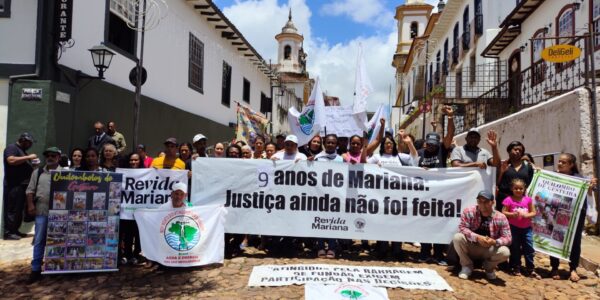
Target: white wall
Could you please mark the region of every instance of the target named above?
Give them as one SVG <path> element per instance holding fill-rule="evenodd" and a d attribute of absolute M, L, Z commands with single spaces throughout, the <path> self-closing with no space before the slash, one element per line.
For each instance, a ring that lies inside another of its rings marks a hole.
<path fill-rule="evenodd" d="M 148 72 L 148 80 L 141 89 L 144 95 L 197 115 L 202 116 L 224 125 L 236 121 L 236 106 L 234 101 L 242 102 L 243 78 L 247 78 L 251 83 L 251 95 L 250 104 L 254 110 L 259 110 L 261 92 L 269 95 L 269 79 L 261 72 L 231 44 L 231 40 L 221 38 L 221 33 L 215 29 L 214 24 L 209 22 L 189 5 L 182 0 L 168 1 L 168 14 L 157 27 L 147 32 L 145 39 L 144 66 Z M 73 7 L 73 39 L 77 41 L 74 47 L 65 52 L 59 63 L 74 69 L 93 75 L 98 74 L 92 64 L 88 49 L 104 40 L 105 1 L 97 1 L 75 0 Z M 204 43 L 204 94 L 200 93 L 188 87 L 188 49 L 190 32 Z M 129 83 L 128 75 L 135 63 L 124 55 L 117 54 L 105 74 L 106 81 L 126 89 L 133 91 L 134 87 Z M 221 92 L 222 68 L 224 59 L 232 68 L 231 97 L 231 106 L 227 107 L 221 104 Z"/>
<path fill-rule="evenodd" d="M 15 0 L 11 2 L 11 14 L 10 18 L 0 18 L 0 53 L 0 63 L 21 64 L 35 64 L 36 37 L 37 15 L 37 0 Z"/>

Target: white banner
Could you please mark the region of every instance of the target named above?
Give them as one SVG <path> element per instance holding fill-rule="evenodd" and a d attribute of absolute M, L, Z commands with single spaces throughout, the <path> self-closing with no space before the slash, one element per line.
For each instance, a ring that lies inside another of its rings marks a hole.
<path fill-rule="evenodd" d="M 463 208 L 476 203 L 477 193 L 484 189 L 494 191 L 495 169 L 482 170 L 474 168 L 425 169 L 408 167 L 383 168 L 373 164 L 361 164 L 355 165 L 331 162 L 304 162 L 207 158 L 193 161 L 192 201 L 195 205 L 214 204 L 224 204 L 228 209 L 226 232 L 233 233 L 304 237 L 313 237 L 439 243 L 448 243 L 457 230 Z"/>
<path fill-rule="evenodd" d="M 363 131 L 357 122 L 353 115 L 352 106 L 328 106 L 323 108 L 325 116 L 324 119 L 325 124 L 321 129 L 321 135 L 330 134 L 335 134 L 339 137 L 350 137 L 354 135 L 358 135 L 362 137 Z"/>
<path fill-rule="evenodd" d="M 153 168 L 133 169 L 122 169 L 120 168 L 116 171 L 123 174 L 120 218 L 128 220 L 134 220 L 133 214 L 136 209 L 141 208 L 157 208 L 162 204 L 168 202 L 170 198 L 171 190 L 173 184 L 179 182 L 183 182 L 187 184 L 187 171 L 181 170 L 157 169 Z"/>
<path fill-rule="evenodd" d="M 295 265 L 273 265 L 255 266 L 250 276 L 248 286 L 282 286 L 286 285 L 316 283 L 325 284 L 358 283 L 372 286 L 398 288 L 411 289 L 444 290 L 452 291 L 452 289 L 448 284 L 435 270 L 416 268 L 388 267 L 371 267 L 359 266 L 318 264 L 302 265 L 299 264 Z"/>
<path fill-rule="evenodd" d="M 310 283 L 305 285 L 305 300 L 321 300 L 325 299 L 332 300 L 347 300 L 351 299 L 370 300 L 389 300 L 386 288 L 375 287 L 367 285 L 346 283 L 334 285 L 329 285 Z"/>
<path fill-rule="evenodd" d="M 136 209 L 135 214 L 135 219 L 138 225 L 142 250 L 146 258 L 166 266 L 179 267 L 197 266 L 223 262 L 224 254 L 224 217 L 226 210 L 221 206 L 212 205 L 199 207 L 188 207 L 180 209 Z"/>

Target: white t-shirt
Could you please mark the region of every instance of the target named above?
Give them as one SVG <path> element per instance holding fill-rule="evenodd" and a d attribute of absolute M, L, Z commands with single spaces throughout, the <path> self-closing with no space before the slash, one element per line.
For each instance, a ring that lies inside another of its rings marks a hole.
<path fill-rule="evenodd" d="M 409 155 L 404 153 L 400 153 L 395 156 L 391 154 L 385 154 L 381 155 L 377 153 L 375 154 L 367 160 L 367 163 L 382 165 L 389 165 L 412 166 L 417 166 L 418 155 L 416 159 Z"/>
<path fill-rule="evenodd" d="M 324 151 L 321 152 L 315 156 L 314 160 L 317 161 L 328 161 L 343 162 L 343 158 L 335 152 L 331 154 L 329 154 Z"/>
<path fill-rule="evenodd" d="M 294 160 L 294 161 L 298 159 L 303 160 L 307 160 L 307 156 L 297 151 L 295 155 L 287 155 L 285 151 L 281 151 L 276 153 L 272 156 L 280 160 Z"/>

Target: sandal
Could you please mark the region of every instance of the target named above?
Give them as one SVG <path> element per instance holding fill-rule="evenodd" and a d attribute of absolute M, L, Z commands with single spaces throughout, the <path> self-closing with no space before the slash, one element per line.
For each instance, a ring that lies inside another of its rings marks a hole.
<path fill-rule="evenodd" d="M 550 277 L 555 280 L 560 280 L 561 278 L 559 274 L 558 270 L 552 270 L 550 274 Z"/>
<path fill-rule="evenodd" d="M 569 279 L 573 282 L 577 282 L 581 279 L 580 278 L 576 271 L 571 271 L 570 277 Z"/>
<path fill-rule="evenodd" d="M 529 277 L 533 278 L 537 280 L 541 280 L 542 278 L 541 276 L 534 271 L 532 271 L 529 275 Z"/>
<path fill-rule="evenodd" d="M 518 268 L 514 268 L 511 272 L 511 275 L 514 276 L 522 276 L 522 275 L 519 269 Z"/>

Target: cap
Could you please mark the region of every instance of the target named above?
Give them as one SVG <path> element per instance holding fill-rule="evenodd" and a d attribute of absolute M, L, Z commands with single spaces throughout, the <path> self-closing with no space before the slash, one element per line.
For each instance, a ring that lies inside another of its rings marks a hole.
<path fill-rule="evenodd" d="M 441 138 L 439 134 L 434 132 L 431 132 L 426 135 L 425 141 L 427 144 L 438 145 L 440 144 Z"/>
<path fill-rule="evenodd" d="M 26 132 L 23 132 L 19 137 L 19 139 L 23 139 L 27 140 L 31 142 L 35 142 L 34 138 L 33 137 L 30 133 Z"/>
<path fill-rule="evenodd" d="M 478 135 L 479 137 L 480 135 L 479 130 L 476 128 L 472 128 L 468 131 L 467 135 L 472 134 L 473 134 L 473 133 Z"/>
<path fill-rule="evenodd" d="M 167 138 L 164 143 L 165 144 L 169 144 L 169 143 L 173 144 L 178 145 L 176 138 L 172 137 L 168 138 Z"/>
<path fill-rule="evenodd" d="M 55 153 L 61 155 L 62 153 L 60 149 L 56 147 L 50 147 L 46 149 L 43 153 L 44 157 L 45 156 L 50 153 Z"/>
<path fill-rule="evenodd" d="M 493 201 L 494 199 L 494 197 L 492 193 L 486 190 L 483 190 L 479 192 L 477 198 L 483 197 L 484 198 L 488 200 Z"/>
<path fill-rule="evenodd" d="M 188 192 L 186 184 L 182 182 L 178 182 L 172 185 L 172 191 L 178 191 L 178 190 L 182 191 L 186 193 Z"/>
<path fill-rule="evenodd" d="M 207 139 L 205 135 L 198 133 L 200 134 L 196 134 L 193 138 L 193 143 L 195 143 L 203 139 L 205 140 Z"/>
<path fill-rule="evenodd" d="M 285 140 L 284 142 L 288 142 L 288 141 L 292 142 L 296 144 L 298 144 L 298 140 L 296 136 L 294 135 L 288 135 Z"/>
<path fill-rule="evenodd" d="M 146 150 L 146 148 L 144 144 L 138 144 L 136 148 L 136 149 L 140 149 L 141 147 L 142 150 Z"/>

